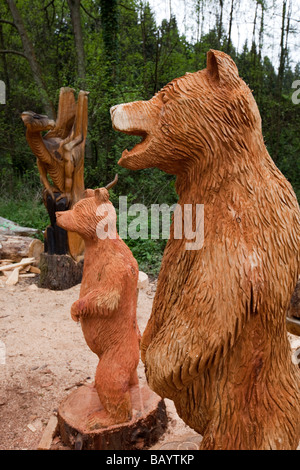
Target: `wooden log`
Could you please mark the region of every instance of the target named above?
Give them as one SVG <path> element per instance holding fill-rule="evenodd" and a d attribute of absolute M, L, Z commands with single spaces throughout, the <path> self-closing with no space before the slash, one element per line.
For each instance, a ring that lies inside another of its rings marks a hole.
<path fill-rule="evenodd" d="M 19 262 L 23 258 L 28 257 L 35 258 L 38 262 L 41 254 L 44 250 L 44 246 L 42 242 L 38 239 L 33 238 L 24 236 L 6 235 L 0 235 L 0 240 L 2 247 L 0 250 L 0 258 L 10 258 L 14 262 Z"/>
<path fill-rule="evenodd" d="M 39 267 L 40 271 L 39 287 L 54 290 L 63 290 L 68 289 L 80 283 L 82 279 L 83 265 L 83 260 L 77 263 L 70 255 L 50 255 L 47 253 L 42 253 L 40 259 Z"/>
<path fill-rule="evenodd" d="M 33 235 L 39 232 L 39 230 L 37 229 L 27 227 L 23 227 L 8 219 L 6 219 L 2 217 L 0 217 L 0 233 L 7 235 L 19 235 L 28 236 Z"/>

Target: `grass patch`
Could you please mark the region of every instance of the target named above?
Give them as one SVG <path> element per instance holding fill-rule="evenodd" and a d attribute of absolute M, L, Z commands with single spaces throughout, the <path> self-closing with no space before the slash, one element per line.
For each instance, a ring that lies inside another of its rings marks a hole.
<path fill-rule="evenodd" d="M 18 199 L 5 197 L 5 196 L 0 197 L 0 216 L 10 220 L 22 226 L 38 229 L 40 233 L 36 235 L 43 241 L 43 232 L 49 223 L 49 217 L 40 195 L 36 193 L 29 198 L 27 194 L 24 198 L 20 197 Z"/>

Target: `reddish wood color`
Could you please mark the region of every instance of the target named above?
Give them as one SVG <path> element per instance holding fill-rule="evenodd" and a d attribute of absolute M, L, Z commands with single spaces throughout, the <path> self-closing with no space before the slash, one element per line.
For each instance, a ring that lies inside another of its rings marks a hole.
<path fill-rule="evenodd" d="M 186 239 L 175 239 L 172 229 L 164 254 L 151 316 L 142 339 L 142 354 L 150 387 L 163 397 L 172 398 L 179 414 L 187 424 L 203 435 L 201 449 L 296 449 L 300 436 L 300 371 L 292 362 L 286 327 L 286 312 L 300 272 L 300 214 L 297 200 L 290 184 L 274 164 L 264 144 L 259 111 L 249 88 L 239 76 L 236 65 L 228 55 L 211 49 L 207 56 L 207 69 L 173 80 L 149 101 L 121 104 L 111 109 L 112 121 L 115 130 L 142 136 L 143 140 L 130 151 L 123 151 L 119 164 L 133 170 L 155 167 L 177 176 L 176 186 L 180 205 L 192 204 L 195 212 L 195 204 L 204 204 L 204 244 L 200 250 L 186 251 Z"/>
<path fill-rule="evenodd" d="M 109 195 L 106 187 L 94 190 L 87 190 L 85 198 L 76 203 L 72 210 L 56 213 L 57 224 L 66 230 L 78 233 L 83 239 L 85 243 L 85 253 L 83 275 L 79 299 L 72 305 L 71 314 L 73 320 L 80 321 L 84 336 L 89 347 L 100 358 L 96 373 L 95 386 L 103 409 L 93 412 L 88 418 L 88 428 L 92 430 L 128 421 L 132 416 L 132 409 L 131 398 L 129 390 L 131 386 L 137 385 L 138 381 L 136 369 L 139 361 L 139 342 L 140 336 L 136 320 L 138 265 L 130 250 L 115 231 L 116 238 L 99 238 L 99 227 L 105 228 L 107 222 L 115 226 L 114 209 L 109 199 Z"/>

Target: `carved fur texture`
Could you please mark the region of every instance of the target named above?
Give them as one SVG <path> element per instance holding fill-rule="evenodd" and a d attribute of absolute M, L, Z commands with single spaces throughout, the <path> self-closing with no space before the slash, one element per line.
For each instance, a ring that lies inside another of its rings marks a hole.
<path fill-rule="evenodd" d="M 286 312 L 300 272 L 300 211 L 292 187 L 273 162 L 264 144 L 259 111 L 249 88 L 239 76 L 236 65 L 228 55 L 211 49 L 207 56 L 207 69 L 172 80 L 148 102 L 135 102 L 116 106 L 111 109 L 113 127 L 119 131 L 143 136 L 142 142 L 129 151 L 123 151 L 119 164 L 133 170 L 156 167 L 177 176 L 176 187 L 181 204 L 204 204 L 204 243 L 202 249 L 187 251 L 185 238 L 175 240 L 173 225 L 163 258 L 152 312 L 141 342 L 142 355 L 149 384 L 159 395 L 172 399 L 181 418 L 191 427 L 203 435 L 201 449 L 296 449 L 300 438 L 300 371 L 292 362 L 286 327 Z"/>
<path fill-rule="evenodd" d="M 72 305 L 71 316 L 76 321 L 80 321 L 85 340 L 90 348 L 99 358 L 95 379 L 95 386 L 104 410 L 89 417 L 88 427 L 93 429 L 127 421 L 132 417 L 131 401 L 129 391 L 130 385 L 137 385 L 137 375 L 136 370 L 139 359 L 139 347 L 140 335 L 136 320 L 138 265 L 127 245 L 120 238 L 116 232 L 116 239 L 106 238 L 98 238 L 97 231 L 99 227 L 115 223 L 114 218 L 110 216 L 110 209 L 111 205 L 108 192 L 104 187 L 96 190 L 86 190 L 85 198 L 76 203 L 72 210 L 56 213 L 58 225 L 67 230 L 76 232 L 85 240 L 85 254 L 83 276 L 80 293 L 80 298 Z"/>

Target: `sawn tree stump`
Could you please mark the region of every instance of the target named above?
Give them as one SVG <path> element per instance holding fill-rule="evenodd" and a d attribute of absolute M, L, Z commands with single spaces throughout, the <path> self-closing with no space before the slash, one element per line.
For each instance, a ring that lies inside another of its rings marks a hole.
<path fill-rule="evenodd" d="M 80 450 L 139 450 L 147 448 L 155 444 L 161 435 L 165 432 L 167 425 L 167 418 L 165 405 L 163 400 L 157 395 L 145 384 L 131 387 L 131 394 L 133 413 L 132 419 L 128 422 L 90 431 L 87 426 L 87 420 L 89 415 L 94 412 L 102 409 L 96 389 L 91 385 L 86 385 L 82 386 L 70 394 L 62 403 L 59 408 L 58 413 L 59 434 L 64 444 L 72 448 Z"/>
<path fill-rule="evenodd" d="M 39 287 L 54 290 L 63 290 L 68 289 L 81 282 L 83 269 L 83 259 L 77 262 L 69 255 L 50 255 L 46 253 L 42 253 L 41 255 L 39 268 L 41 272 L 40 274 Z"/>

